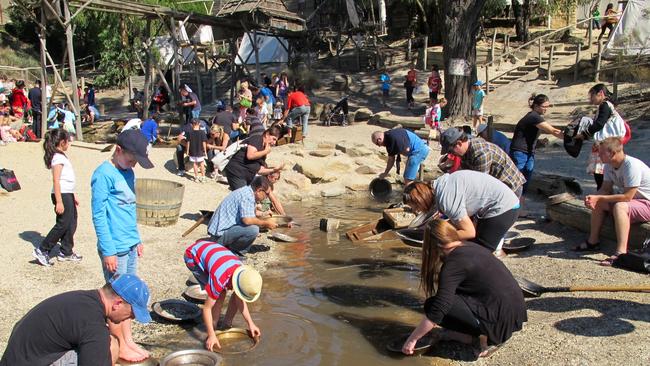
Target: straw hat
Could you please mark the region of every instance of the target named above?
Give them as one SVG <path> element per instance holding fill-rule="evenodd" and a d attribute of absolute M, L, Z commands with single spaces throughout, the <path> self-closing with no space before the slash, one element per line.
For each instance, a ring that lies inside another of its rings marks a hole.
<path fill-rule="evenodd" d="M 238 267 L 233 274 L 232 281 L 232 286 L 234 291 L 239 298 L 246 302 L 253 302 L 257 300 L 261 294 L 262 284 L 263 283 L 262 278 L 258 271 L 251 267 L 243 264 L 242 266 Z"/>

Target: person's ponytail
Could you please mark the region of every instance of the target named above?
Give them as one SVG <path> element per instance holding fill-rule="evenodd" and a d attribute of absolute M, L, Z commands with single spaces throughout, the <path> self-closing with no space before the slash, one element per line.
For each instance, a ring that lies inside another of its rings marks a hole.
<path fill-rule="evenodd" d="M 47 132 L 44 138 L 43 146 L 44 150 L 44 162 L 47 169 L 51 169 L 51 163 L 53 158 L 56 153 L 60 153 L 63 154 L 63 152 L 58 149 L 60 142 L 69 139 L 69 134 L 66 130 L 62 128 L 57 128 L 59 129 L 54 129 Z"/>
<path fill-rule="evenodd" d="M 589 94 L 592 95 L 599 94 L 597 93 L 603 92 L 605 99 L 615 105 L 618 104 L 613 95 L 607 88 L 605 84 L 601 83 L 595 85 L 589 90 Z"/>

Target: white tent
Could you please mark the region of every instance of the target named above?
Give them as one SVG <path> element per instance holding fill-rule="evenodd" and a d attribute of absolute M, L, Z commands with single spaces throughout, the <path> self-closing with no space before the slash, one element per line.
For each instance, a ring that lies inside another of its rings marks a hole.
<path fill-rule="evenodd" d="M 246 61 L 247 65 L 255 64 L 254 50 L 250 41 L 251 39 L 256 38 L 256 44 L 257 44 L 259 60 L 260 63 L 288 63 L 288 54 L 286 50 L 288 47 L 288 42 L 285 38 L 265 35 L 258 33 L 256 37 L 255 37 L 253 32 L 244 35 L 238 51 L 239 57 L 236 58 L 235 62 L 238 66 L 243 64 L 242 60 Z"/>
<path fill-rule="evenodd" d="M 605 46 L 603 54 L 605 57 L 624 56 L 650 55 L 650 0 L 629 0 L 627 4 L 620 20 Z"/>

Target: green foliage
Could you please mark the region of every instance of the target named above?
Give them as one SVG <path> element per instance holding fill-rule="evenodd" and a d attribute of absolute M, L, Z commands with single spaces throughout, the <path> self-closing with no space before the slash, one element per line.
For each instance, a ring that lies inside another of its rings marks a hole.
<path fill-rule="evenodd" d="M 507 5 L 506 0 L 487 0 L 482 11 L 482 16 L 487 19 L 500 16 L 503 12 Z M 517 0 L 512 0 L 515 1 Z"/>

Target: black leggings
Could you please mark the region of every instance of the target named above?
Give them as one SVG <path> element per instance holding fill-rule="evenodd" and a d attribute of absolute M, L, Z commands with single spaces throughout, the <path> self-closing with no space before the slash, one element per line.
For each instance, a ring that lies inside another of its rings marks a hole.
<path fill-rule="evenodd" d="M 518 216 L 518 209 L 512 209 L 500 215 L 490 218 L 478 219 L 476 230 L 476 242 L 492 251 L 496 250 L 498 245 L 507 232 L 514 224 Z"/>
<path fill-rule="evenodd" d="M 56 222 L 54 226 L 49 232 L 41 244 L 40 249 L 44 252 L 49 253 L 59 240 L 61 243 L 61 247 L 60 252 L 67 257 L 73 253 L 72 249 L 74 245 L 74 236 L 77 226 L 77 209 L 74 200 L 74 193 L 62 193 L 62 202 L 64 207 L 64 211 L 62 215 L 56 214 Z M 50 196 L 54 205 L 56 201 L 54 193 Z"/>
<path fill-rule="evenodd" d="M 406 88 L 406 99 L 407 103 L 411 103 L 414 102 L 413 94 L 414 88 L 413 86 L 407 85 Z"/>
<path fill-rule="evenodd" d="M 480 335 L 480 322 L 473 312 L 470 309 L 462 297 L 455 295 L 454 301 L 452 306 L 438 325 L 446 329 L 477 337 Z M 426 300 L 424 306 L 425 312 L 428 316 L 431 303 L 433 301 L 433 297 Z"/>
<path fill-rule="evenodd" d="M 601 32 L 598 38 L 599 39 L 601 39 L 603 37 L 606 30 L 607 29 L 609 29 L 609 32 L 608 37 L 610 37 L 612 32 L 613 32 L 614 26 L 612 23 L 604 22 L 601 28 Z"/>
<path fill-rule="evenodd" d="M 602 186 L 604 178 L 604 175 L 602 174 L 595 173 L 593 174 L 597 189 L 599 191 Z"/>

